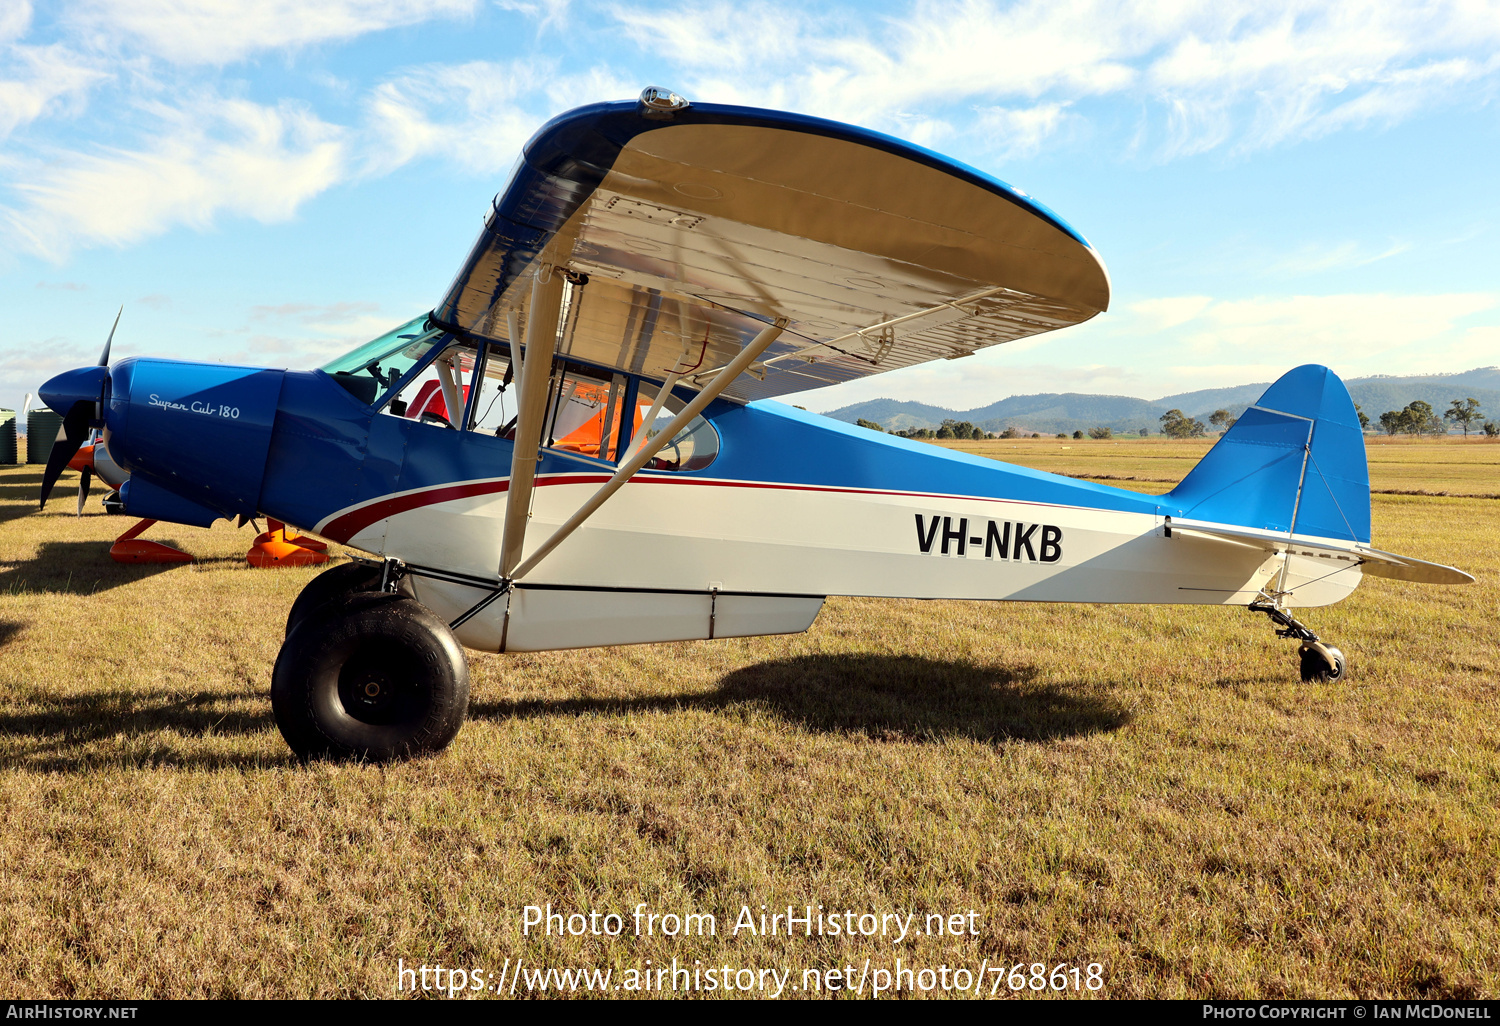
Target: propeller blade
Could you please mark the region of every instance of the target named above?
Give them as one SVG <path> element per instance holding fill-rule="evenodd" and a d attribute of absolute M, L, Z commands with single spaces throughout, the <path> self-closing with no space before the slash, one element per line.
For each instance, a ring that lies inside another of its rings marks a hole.
<path fill-rule="evenodd" d="M 98 364 L 100 366 L 108 366 L 110 351 L 113 337 L 123 311 L 123 304 L 119 311 L 107 339 L 105 346 Z"/>
<path fill-rule="evenodd" d="M 81 472 L 80 484 L 79 488 L 77 506 L 77 516 L 81 517 L 89 494 L 92 474 L 92 467 L 85 467 Z"/>
<path fill-rule="evenodd" d="M 53 446 L 44 472 L 40 495 L 40 508 L 44 509 L 46 500 L 61 473 L 88 437 L 90 425 L 94 417 L 96 404 L 94 400 L 80 400 L 75 402 L 64 417 L 63 428 Z"/>

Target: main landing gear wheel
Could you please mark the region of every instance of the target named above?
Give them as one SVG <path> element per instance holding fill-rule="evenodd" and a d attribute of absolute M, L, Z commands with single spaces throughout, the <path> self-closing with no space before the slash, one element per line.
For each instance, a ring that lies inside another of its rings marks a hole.
<path fill-rule="evenodd" d="M 1301 665 L 1300 670 L 1301 680 L 1306 683 L 1336 683 L 1342 680 L 1345 674 L 1346 666 L 1344 657 L 1339 649 L 1317 642 L 1304 644 L 1300 651 Z"/>
<path fill-rule="evenodd" d="M 288 614 L 285 635 L 289 636 L 296 625 L 307 616 L 325 605 L 338 600 L 344 600 L 355 593 L 379 591 L 383 568 L 360 562 L 351 562 L 327 569 L 306 585 L 293 604 Z"/>
<path fill-rule="evenodd" d="M 466 715 L 470 686 L 468 666 L 463 650 L 445 623 L 420 603 L 399 593 L 355 593 L 343 601 L 326 604 L 297 623 L 283 644 L 273 672 L 272 703 L 276 723 L 287 742 L 300 759 L 389 761 L 439 752 L 454 739 Z"/>

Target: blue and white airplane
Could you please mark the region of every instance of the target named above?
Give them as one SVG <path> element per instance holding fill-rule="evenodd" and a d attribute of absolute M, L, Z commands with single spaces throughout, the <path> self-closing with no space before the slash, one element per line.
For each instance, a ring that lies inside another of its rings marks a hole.
<path fill-rule="evenodd" d="M 1442 584 L 1472 581 L 1467 573 L 1372 548 L 1369 485 L 1360 425 L 1345 387 L 1326 367 L 1300 366 L 1279 379 L 1172 492 L 1157 497 L 1050 475 L 834 422 L 767 399 L 984 348 L 1083 321 L 1107 308 L 1110 280 L 1096 252 L 1076 230 L 1021 191 L 939 155 L 860 128 L 781 112 L 690 102 L 651 88 L 638 100 L 585 106 L 555 118 L 533 137 L 452 286 L 434 309 L 318 370 L 294 371 L 134 358 L 67 372 L 46 383 L 41 395 L 66 421 L 44 477 L 42 500 L 90 428 L 102 427 L 109 457 L 131 475 L 110 507 L 134 517 L 205 526 L 220 518 L 272 517 L 369 555 L 318 576 L 295 602 L 271 686 L 276 722 L 298 756 L 384 760 L 440 750 L 456 735 L 468 707 L 466 647 L 507 652 L 805 632 L 829 595 L 1072 602 L 1221 604 L 1263 611 L 1300 647 L 1303 680 L 1340 680 L 1346 662 L 1289 612 L 1342 600 L 1366 574 Z"/>

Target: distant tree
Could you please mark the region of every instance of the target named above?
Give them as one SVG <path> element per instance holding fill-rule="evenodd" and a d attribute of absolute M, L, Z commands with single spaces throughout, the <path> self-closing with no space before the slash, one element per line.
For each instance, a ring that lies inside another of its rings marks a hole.
<path fill-rule="evenodd" d="M 1402 414 L 1407 417 L 1409 432 L 1415 434 L 1445 434 L 1447 429 L 1442 419 L 1434 410 L 1432 406 L 1424 401 L 1417 400 L 1408 404 Z"/>
<path fill-rule="evenodd" d="M 1012 426 L 1009 426 L 1002 431 L 999 437 L 1003 439 L 1012 439 L 1022 436 L 1018 429 Z"/>
<path fill-rule="evenodd" d="M 1061 439 L 1067 439 L 1068 435 L 1064 432 L 1060 432 L 1056 434 L 1056 438 Z"/>
<path fill-rule="evenodd" d="M 956 436 L 954 430 L 947 421 L 938 428 L 936 434 L 936 438 L 941 439 L 954 439 Z"/>
<path fill-rule="evenodd" d="M 1084 436 L 1084 433 L 1081 429 L 1073 431 L 1072 438 L 1081 440 Z"/>
<path fill-rule="evenodd" d="M 1185 416 L 1180 410 L 1172 409 L 1160 417 L 1163 433 L 1173 438 L 1181 439 L 1206 436 L 1206 429 L 1202 422 Z"/>
<path fill-rule="evenodd" d="M 1039 439 L 1041 437 L 1040 433 L 1034 433 L 1036 432 L 1032 433 L 1031 437 L 1035 439 Z"/>
<path fill-rule="evenodd" d="M 1371 422 L 1370 418 L 1363 412 L 1357 401 L 1354 405 L 1361 426 L 1361 430 L 1365 431 L 1369 429 Z"/>
<path fill-rule="evenodd" d="M 1414 401 L 1402 412 L 1407 415 L 1408 432 L 1414 434 L 1447 433 L 1447 426 L 1439 412 L 1433 409 L 1430 404 L 1419 401 Z"/>
<path fill-rule="evenodd" d="M 1481 422 L 1482 414 L 1479 401 L 1472 397 L 1463 400 L 1452 400 L 1450 409 L 1443 414 L 1444 419 L 1461 425 L 1465 439 L 1471 424 Z"/>
<path fill-rule="evenodd" d="M 1149 433 L 1149 429 L 1146 427 L 1142 427 L 1139 431 L 1140 437 L 1144 438 L 1148 437 Z"/>
<path fill-rule="evenodd" d="M 946 419 L 942 422 L 942 426 L 948 428 L 952 433 L 953 438 L 963 440 L 984 438 L 984 432 L 968 421 L 958 421 L 951 419 Z"/>
<path fill-rule="evenodd" d="M 1227 410 L 1219 409 L 1214 412 L 1210 418 L 1210 424 L 1225 431 L 1234 426 L 1237 421 Z"/>
<path fill-rule="evenodd" d="M 1500 436 L 1500 424 L 1493 421 L 1488 421 L 1483 425 L 1483 429 L 1486 436 L 1492 438 Z"/>
<path fill-rule="evenodd" d="M 1442 418 L 1435 413 L 1431 405 L 1419 399 L 1410 403 L 1400 411 L 1388 411 L 1382 414 L 1379 422 L 1388 434 L 1402 433 L 1413 434 L 1441 434 L 1447 432 Z"/>
<path fill-rule="evenodd" d="M 861 418 L 856 421 L 857 426 L 875 431 L 884 432 L 885 429 L 879 424 L 875 422 Z"/>
<path fill-rule="evenodd" d="M 1088 436 L 1092 439 L 1100 440 L 1113 438 L 1113 433 L 1111 428 L 1107 426 L 1099 426 L 1088 429 Z"/>

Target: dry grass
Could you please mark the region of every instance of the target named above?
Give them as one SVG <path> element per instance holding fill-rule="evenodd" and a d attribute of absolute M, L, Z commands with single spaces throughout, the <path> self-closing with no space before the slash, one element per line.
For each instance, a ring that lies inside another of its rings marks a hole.
<path fill-rule="evenodd" d="M 1169 491 L 1212 446 L 1214 439 L 1175 441 L 1156 436 L 1145 438 L 1126 436 L 1109 440 L 1033 439 L 940 442 L 943 447 L 1045 470 L 1155 493 Z M 1434 494 L 1500 498 L 1500 443 L 1477 436 L 1441 438 L 1366 436 L 1372 490 L 1378 494 L 1423 491 Z"/>
<path fill-rule="evenodd" d="M 272 724 L 266 690 L 287 606 L 315 570 L 257 571 L 242 562 L 250 531 L 155 528 L 203 557 L 199 565 L 163 570 L 112 565 L 104 552 L 123 520 L 70 514 L 69 474 L 47 514 L 30 514 L 36 468 L 0 470 L 0 930 L 0 990 L 15 996 L 392 996 L 397 960 L 498 970 L 509 956 L 552 966 L 693 963 L 800 969 L 838 964 L 1103 963 L 1107 996 L 1494 996 L 1500 992 L 1500 851 L 1495 616 L 1500 595 L 1500 503 L 1476 499 L 1376 496 L 1376 544 L 1474 571 L 1478 585 L 1446 590 L 1371 580 L 1346 602 L 1308 617 L 1351 660 L 1344 686 L 1299 685 L 1291 647 L 1244 610 L 832 600 L 807 636 L 502 657 L 475 654 L 472 719 L 444 756 L 394 767 L 295 765 Z M 888 942 L 724 936 L 740 906 L 807 904 L 874 912 L 979 910 L 981 936 Z M 643 900 L 658 912 L 715 912 L 723 933 L 711 939 L 522 937 L 522 906 L 626 912 Z M 1066 454 L 1049 441 L 1007 457 L 1076 473 L 1178 475 L 1202 447 L 1074 445 Z M 1386 478 L 1417 489 L 1450 480 L 1450 467 L 1423 454 Z M 1454 451 L 1452 481 L 1466 474 L 1473 445 Z"/>

